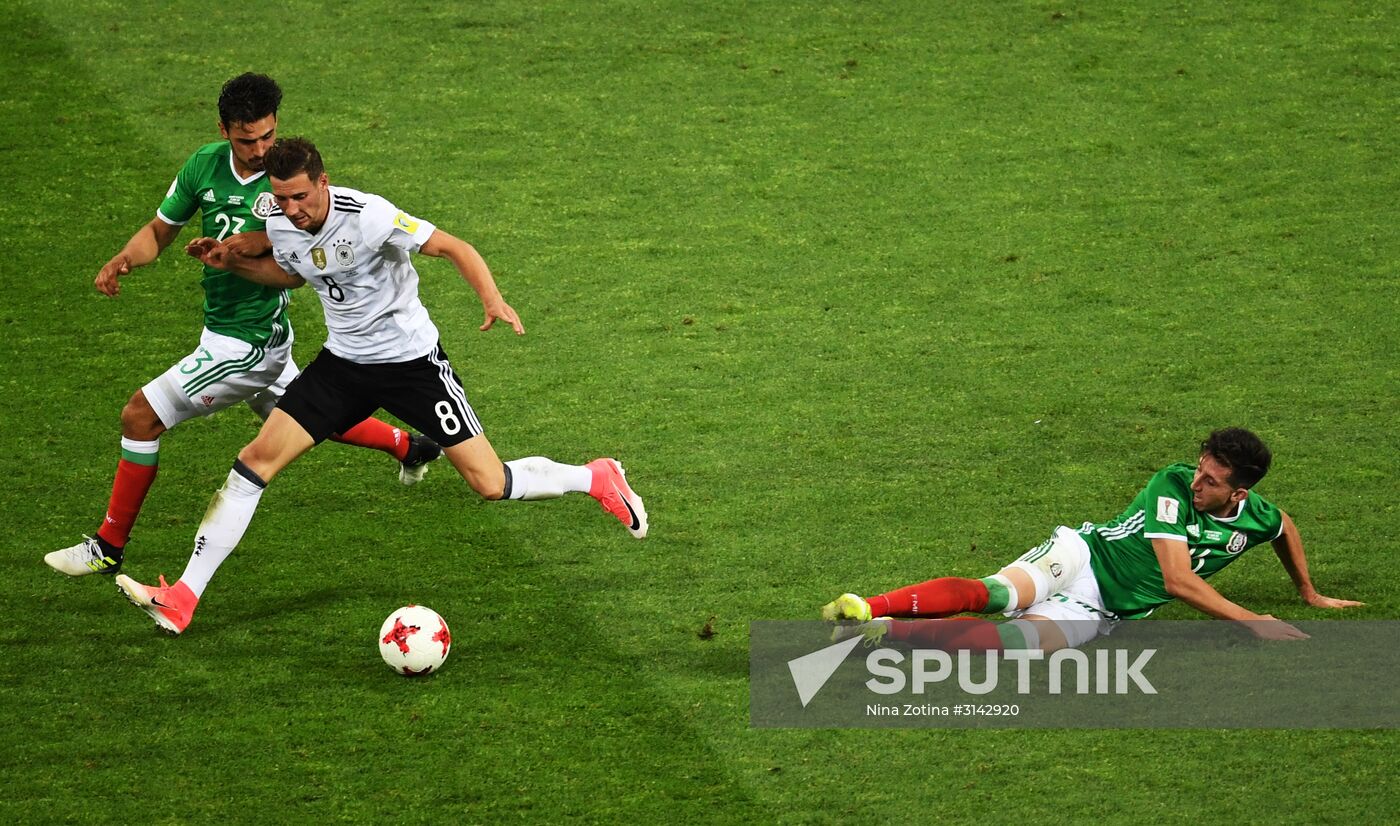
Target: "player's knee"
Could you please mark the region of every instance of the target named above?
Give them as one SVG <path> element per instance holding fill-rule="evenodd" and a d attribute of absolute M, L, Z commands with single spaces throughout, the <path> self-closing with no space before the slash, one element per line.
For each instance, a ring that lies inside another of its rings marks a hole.
<path fill-rule="evenodd" d="M 275 473 L 276 454 L 265 442 L 256 439 L 239 451 L 237 459 L 255 473 L 265 480 L 270 480 Z"/>
<path fill-rule="evenodd" d="M 466 480 L 471 488 L 484 499 L 493 501 L 503 499 L 505 492 L 505 479 L 504 472 L 498 467 L 494 473 L 487 471 L 475 471 L 465 475 Z"/>
<path fill-rule="evenodd" d="M 138 390 L 121 410 L 122 433 L 126 438 L 147 441 L 152 440 L 160 436 L 166 428 L 142 392 Z"/>

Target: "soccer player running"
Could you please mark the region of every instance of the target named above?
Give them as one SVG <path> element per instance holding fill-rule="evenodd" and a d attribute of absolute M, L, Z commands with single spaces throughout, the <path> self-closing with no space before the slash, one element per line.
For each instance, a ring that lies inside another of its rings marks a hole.
<path fill-rule="evenodd" d="M 125 546 L 157 473 L 161 434 L 193 416 L 206 416 L 242 401 L 264 420 L 298 371 L 291 357 L 293 334 L 286 312 L 290 298 L 281 286 L 255 284 L 214 265 L 203 268 L 204 330 L 194 351 L 136 392 L 122 410 L 121 454 L 106 515 L 94 535 L 71 547 L 45 554 L 45 563 L 69 576 L 118 573 L 123 563 Z M 115 298 L 120 290 L 119 278 L 154 261 L 198 210 L 202 215 L 202 234 L 220 240 L 229 251 L 255 257 L 270 250 L 263 222 L 275 206 L 264 170 L 264 159 L 275 138 L 281 90 L 270 77 L 247 72 L 225 83 L 218 99 L 220 141 L 201 146 L 183 165 L 155 214 L 99 272 L 94 284 L 101 293 Z M 400 461 L 400 481 L 409 486 L 420 480 L 440 451 L 436 444 L 374 419 L 345 423 L 332 439 L 382 451 Z"/>
<path fill-rule="evenodd" d="M 1301 639 L 1307 634 L 1269 615 L 1256 614 L 1223 596 L 1205 581 L 1241 556 L 1246 549 L 1269 540 L 1306 605 L 1340 609 L 1363 603 L 1320 595 L 1311 582 L 1299 532 L 1288 514 L 1252 490 L 1271 465 L 1271 452 L 1253 432 L 1238 428 L 1216 430 L 1202 443 L 1196 467 L 1180 462 L 1158 471 L 1122 514 L 1103 524 L 1084 523 L 1078 531 L 1061 525 L 1048 540 L 991 576 L 980 579 L 948 577 L 935 579 L 866 598 L 847 593 L 821 608 L 824 620 L 865 622 L 859 629 L 870 640 L 904 641 L 950 649 L 996 650 L 1006 648 L 1053 650 L 1082 645 L 1098 635 L 1110 633 L 1119 620 L 1143 618 L 1174 597 L 1215 618 L 1245 622 L 1256 636 L 1267 639 Z M 944 618 L 965 612 L 1013 616 L 1010 623 L 956 620 L 896 623 L 888 618 Z"/>
<path fill-rule="evenodd" d="M 486 312 L 480 330 L 490 330 L 498 319 L 524 334 L 517 312 L 504 301 L 485 262 L 472 246 L 427 222 L 407 214 L 379 196 L 329 184 L 319 152 L 309 140 L 280 138 L 265 156 L 276 208 L 266 223 L 274 254 L 253 259 L 210 237 L 191 241 L 186 251 L 212 266 L 226 268 L 257 282 L 286 288 L 311 283 L 322 303 L 329 335 L 323 349 L 291 384 L 255 439 L 240 452 L 224 486 L 215 496 L 197 532 L 194 551 L 184 575 L 173 585 L 146 586 L 119 574 L 117 586 L 165 630 L 179 635 L 186 628 L 209 580 L 243 536 L 267 484 L 291 462 L 338 429 L 382 407 L 432 438 L 475 492 L 487 500 L 556 498 L 570 492 L 589 493 L 639 540 L 647 534 L 648 522 L 641 498 L 631 490 L 616 459 L 601 458 L 579 467 L 536 456 L 501 463 L 439 343 L 439 333 L 418 297 L 418 274 L 409 259 L 412 252 L 448 259 L 478 295 Z"/>

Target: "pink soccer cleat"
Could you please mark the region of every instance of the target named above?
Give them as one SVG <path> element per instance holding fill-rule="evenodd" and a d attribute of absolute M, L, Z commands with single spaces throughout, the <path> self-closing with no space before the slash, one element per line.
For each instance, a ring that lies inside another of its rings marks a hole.
<path fill-rule="evenodd" d="M 199 599 L 181 580 L 173 586 L 167 584 L 162 574 L 159 578 L 159 588 L 143 585 L 125 575 L 117 575 L 115 583 L 128 600 L 148 613 L 155 621 L 158 627 L 173 635 L 179 635 L 189 624 Z"/>
<path fill-rule="evenodd" d="M 641 539 L 646 536 L 648 528 L 647 515 L 642 500 L 627 484 L 623 467 L 613 458 L 599 458 L 585 465 L 592 473 L 589 495 L 598 500 L 604 510 L 610 513 L 623 523 L 634 537 Z"/>

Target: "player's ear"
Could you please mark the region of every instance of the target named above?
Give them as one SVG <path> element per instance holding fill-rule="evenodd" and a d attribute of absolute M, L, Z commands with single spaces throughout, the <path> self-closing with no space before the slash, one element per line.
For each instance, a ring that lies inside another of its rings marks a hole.
<path fill-rule="evenodd" d="M 218 124 L 219 133 L 224 140 L 230 140 L 230 137 L 224 124 L 221 119 Z"/>

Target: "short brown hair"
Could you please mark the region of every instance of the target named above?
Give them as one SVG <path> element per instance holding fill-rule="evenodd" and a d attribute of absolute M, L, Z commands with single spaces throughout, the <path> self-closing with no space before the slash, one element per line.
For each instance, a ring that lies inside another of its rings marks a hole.
<path fill-rule="evenodd" d="M 288 180 L 303 172 L 314 182 L 319 179 L 325 170 L 321 155 L 313 143 L 302 137 L 278 138 L 265 155 L 265 168 L 269 176 L 281 180 Z"/>

